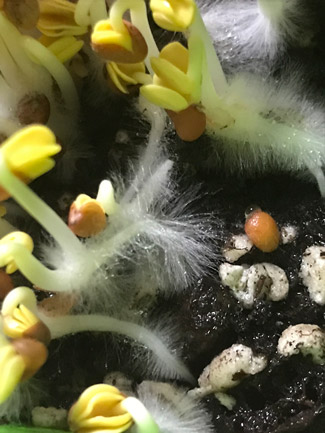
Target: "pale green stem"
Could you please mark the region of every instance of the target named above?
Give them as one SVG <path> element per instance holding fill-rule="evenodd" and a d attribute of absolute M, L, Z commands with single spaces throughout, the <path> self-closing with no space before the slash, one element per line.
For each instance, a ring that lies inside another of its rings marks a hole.
<path fill-rule="evenodd" d="M 44 202 L 27 186 L 21 181 L 13 175 L 7 166 L 2 154 L 0 152 L 0 184 L 35 220 L 39 222 L 58 243 L 65 253 L 73 255 L 80 253 L 78 252 L 84 253 L 84 247 L 78 239 L 55 212 Z"/>
<path fill-rule="evenodd" d="M 75 254 L 70 261 L 67 253 L 67 266 L 62 269 L 50 270 L 45 266 L 36 258 L 32 254 L 25 246 L 15 243 L 9 243 L 0 245 L 0 266 L 6 266 L 10 261 L 14 261 L 22 274 L 31 282 L 45 291 L 58 292 L 82 291 L 83 288 L 88 288 L 87 283 L 91 277 L 100 267 L 105 261 L 107 262 L 113 256 L 117 257 L 121 248 L 131 239 L 141 232 L 142 223 L 134 223 L 124 229 L 108 240 L 97 247 L 95 253 L 83 251 L 79 255 L 77 251 L 67 251 Z M 84 285 L 82 286 L 74 284 L 75 275 L 79 275 L 82 271 Z"/>
<path fill-rule="evenodd" d="M 141 168 L 139 168 L 136 178 L 129 187 L 123 197 L 122 203 L 130 202 L 132 198 L 136 195 L 144 182 L 146 182 L 152 171 L 150 171 L 156 160 L 160 155 L 159 149 L 164 131 L 166 119 L 166 114 L 164 110 L 150 103 L 144 98 L 140 96 L 139 104 L 142 111 L 144 111 L 144 115 L 148 118 L 151 124 L 151 127 L 148 140 L 148 144 L 144 154 L 141 159 Z"/>
<path fill-rule="evenodd" d="M 105 0 L 96 0 L 91 4 L 90 9 L 90 21 L 93 28 L 95 28 L 94 27 L 98 21 L 102 20 L 107 19 L 107 13 L 106 4 Z"/>
<path fill-rule="evenodd" d="M 90 10 L 91 6 L 95 0 L 78 0 L 77 4 L 76 5 L 74 17 L 76 23 L 80 26 L 84 26 L 86 27 L 90 25 Z"/>
<path fill-rule="evenodd" d="M 108 316 L 98 315 L 74 315 L 54 317 L 50 317 L 43 314 L 39 313 L 39 318 L 49 327 L 51 334 L 53 340 L 71 334 L 82 332 L 107 332 L 119 334 L 126 336 L 134 340 L 139 342 L 149 348 L 157 357 L 161 361 L 170 369 L 177 373 L 182 378 L 190 382 L 195 382 L 194 378 L 185 365 L 177 358 L 173 355 L 156 334 L 144 327 L 134 323 L 116 319 Z"/>
<path fill-rule="evenodd" d="M 53 77 L 57 83 L 61 91 L 63 97 L 68 107 L 72 112 L 76 113 L 79 107 L 78 96 L 73 80 L 65 66 L 61 63 L 53 53 L 40 43 L 31 37 L 25 37 L 23 43 L 26 50 L 31 56 L 33 60 L 34 60 L 43 66 Z"/>
<path fill-rule="evenodd" d="M 0 428 L 0 433 L 67 433 L 67 431 L 65 430 L 60 430 L 49 428 L 44 429 L 44 427 L 27 427 L 19 425 L 1 425 Z"/>
<path fill-rule="evenodd" d="M 17 80 L 21 79 L 19 75 L 17 66 L 12 57 L 8 51 L 1 37 L 0 38 L 0 70 L 4 80 L 5 80 L 6 84 L 12 88 L 15 88 L 17 85 Z"/>
<path fill-rule="evenodd" d="M 188 30 L 190 35 L 196 35 L 197 37 L 202 39 L 204 45 L 208 66 L 209 73 L 212 79 L 215 91 L 218 95 L 222 97 L 228 90 L 228 86 L 226 78 L 217 55 L 210 37 L 205 26 L 199 11 L 197 7 L 194 21 Z"/>
<path fill-rule="evenodd" d="M 71 272 L 56 270 L 50 270 L 45 266 L 36 258 L 32 254 L 25 246 L 15 243 L 9 243 L 4 245 L 0 245 L 0 264 L 5 267 L 8 262 L 8 258 L 14 261 L 20 272 L 31 282 L 36 286 L 43 290 L 53 292 L 69 292 L 71 280 L 69 280 L 69 276 L 73 280 L 73 273 L 79 270 L 71 270 Z"/>
<path fill-rule="evenodd" d="M 12 57 L 14 61 L 22 71 L 23 75 L 33 79 L 35 79 L 35 68 L 26 54 L 23 48 L 23 37 L 13 24 L 11 24 L 0 12 L 0 32 L 4 42 L 7 47 L 8 51 Z"/>
<path fill-rule="evenodd" d="M 233 123 L 233 119 L 231 115 L 227 112 L 227 106 L 222 100 L 216 93 L 208 68 L 207 60 L 204 55 L 202 69 L 202 75 L 201 102 L 208 120 L 215 128 L 219 129 L 228 126 Z"/>
<path fill-rule="evenodd" d="M 128 411 L 131 415 L 136 425 L 137 429 L 137 433 L 160 433 L 160 429 L 153 418 L 145 407 L 142 402 L 134 397 L 129 397 L 122 401 L 121 406 Z"/>
<path fill-rule="evenodd" d="M 150 57 L 159 57 L 159 51 L 154 39 L 148 22 L 146 5 L 144 0 L 116 0 L 111 7 L 109 15 L 113 28 L 117 31 L 124 33 L 127 31 L 125 26 L 122 20 L 124 15 L 127 10 L 130 10 L 132 24 L 134 24 L 141 33 L 146 41 L 148 48 L 148 54 L 145 60 L 145 63 L 152 76 L 153 72 L 150 62 Z"/>
<path fill-rule="evenodd" d="M 193 90 L 191 93 L 191 103 L 199 103 L 201 99 L 202 70 L 203 56 L 204 44 L 203 46 L 202 40 L 199 36 L 194 34 L 190 36 L 188 41 L 189 61 L 187 75 L 193 84 Z"/>
<path fill-rule="evenodd" d="M 96 262 L 98 267 L 115 255 L 117 257 L 119 253 L 119 250 L 133 238 L 142 231 L 143 226 L 143 222 L 134 222 L 129 225 L 123 230 L 118 232 L 112 237 L 105 242 L 98 245 L 96 245 L 96 257 L 98 257 Z M 117 214 L 112 216 L 118 218 L 121 216 Z"/>
<path fill-rule="evenodd" d="M 147 16 L 147 11 L 145 3 L 143 0 L 137 0 L 137 3 L 133 0 L 134 5 L 131 9 L 131 18 L 132 22 L 141 32 L 146 41 L 148 48 L 148 54 L 145 60 L 145 63 L 150 74 L 153 75 L 154 73 L 152 69 L 150 61 L 151 57 L 159 57 L 159 51 L 151 31 Z"/>

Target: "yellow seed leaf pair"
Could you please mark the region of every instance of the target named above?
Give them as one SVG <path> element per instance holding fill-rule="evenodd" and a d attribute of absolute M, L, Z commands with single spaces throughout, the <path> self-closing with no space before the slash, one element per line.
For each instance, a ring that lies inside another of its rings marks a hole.
<path fill-rule="evenodd" d="M 21 356 L 17 354 L 14 348 L 6 338 L 1 335 L 0 336 L 0 400 L 1 405 L 12 393 L 20 381 L 23 375 L 25 368 L 25 364 Z"/>
<path fill-rule="evenodd" d="M 27 331 L 38 323 L 39 323 L 39 319 L 24 305 L 22 304 L 15 309 L 11 315 L 4 316 L 3 321 L 3 331 L 5 335 L 13 339 L 22 338 L 25 332 Z"/>
<path fill-rule="evenodd" d="M 166 30 L 173 31 L 183 31 L 187 29 L 192 23 L 194 19 L 196 10 L 196 6 L 194 0 L 150 0 L 150 6 L 153 16 L 153 18 L 157 25 Z"/>
<path fill-rule="evenodd" d="M 6 272 L 9 274 L 14 273 L 18 268 L 15 261 L 15 258 L 11 251 L 10 244 L 17 244 L 21 245 L 27 249 L 28 251 L 32 252 L 34 247 L 32 238 L 27 234 L 23 232 L 12 232 L 5 236 L 0 240 L 0 267 L 6 266 Z"/>
<path fill-rule="evenodd" d="M 71 36 L 82 35 L 88 32 L 87 26 L 80 26 L 76 23 L 74 18 L 76 5 L 68 0 L 42 0 L 39 2 L 40 6 L 40 17 L 37 26 L 41 33 L 50 37 Z"/>
<path fill-rule="evenodd" d="M 85 42 L 78 40 L 73 36 L 67 36 L 55 39 L 46 36 L 42 36 L 38 41 L 48 48 L 57 58 L 61 63 L 63 63 L 69 60 L 75 56 L 80 50 L 83 46 Z"/>
<path fill-rule="evenodd" d="M 46 127 L 39 125 L 33 125 L 20 130 L 3 143 L 0 150 L 9 169 L 16 174 L 29 179 L 34 179 L 39 176 L 50 170 L 55 164 L 54 160 L 50 158 L 62 149 L 56 142 L 55 135 Z"/>
<path fill-rule="evenodd" d="M 189 54 L 187 49 L 178 42 L 172 42 L 164 47 L 160 53 L 159 58 L 151 58 L 151 64 L 155 74 L 153 80 L 153 84 L 142 86 L 141 90 L 141 94 L 151 102 L 166 109 L 178 112 L 187 108 L 192 103 L 191 94 L 194 89 L 193 84 L 187 74 L 189 59 Z"/>
<path fill-rule="evenodd" d="M 128 51 L 132 52 L 132 40 L 126 27 L 125 32 L 115 31 L 112 26 L 109 20 L 102 20 L 97 23 L 94 28 L 93 32 L 91 36 L 92 43 L 96 45 L 116 45 L 122 47 Z"/>
<path fill-rule="evenodd" d="M 131 415 L 124 409 L 120 403 L 126 398 L 118 389 L 113 386 L 102 384 L 92 386 L 84 391 L 78 400 L 70 410 L 68 420 L 72 432 L 91 432 L 100 431 L 121 433 L 129 429 L 133 422 Z"/>
<path fill-rule="evenodd" d="M 109 62 L 105 65 L 109 76 L 116 88 L 125 94 L 129 93 L 128 86 L 133 85 L 139 84 L 138 78 L 138 74 L 145 74 L 145 66 L 143 62 L 130 64 L 121 64 L 113 62 Z"/>

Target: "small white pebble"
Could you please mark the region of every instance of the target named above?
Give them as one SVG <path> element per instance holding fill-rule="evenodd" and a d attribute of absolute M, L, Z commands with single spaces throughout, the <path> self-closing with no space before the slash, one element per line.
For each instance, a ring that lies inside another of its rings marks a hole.
<path fill-rule="evenodd" d="M 302 260 L 300 271 L 300 276 L 302 279 L 304 284 L 308 289 L 310 297 L 313 301 L 321 305 L 325 304 L 325 246 L 311 246 L 305 250 Z"/>
<path fill-rule="evenodd" d="M 35 407 L 32 411 L 32 422 L 34 426 L 39 427 L 59 429 L 65 429 L 67 426 L 67 410 L 63 409 L 58 409 L 54 407 L 47 407 L 49 408 L 41 407 Z"/>
<path fill-rule="evenodd" d="M 279 301 L 283 299 L 287 296 L 289 289 L 289 283 L 285 273 L 280 267 L 269 263 L 262 263 L 250 266 L 244 265 L 242 266 L 225 263 L 220 265 L 219 273 L 222 284 L 229 287 L 232 291 L 234 296 L 242 303 L 245 308 L 253 308 L 254 303 L 257 298 L 265 297 L 272 301 Z"/>
<path fill-rule="evenodd" d="M 242 344 L 234 344 L 212 360 L 210 364 L 204 369 L 198 380 L 199 387 L 189 392 L 192 397 L 200 397 L 214 393 L 221 403 L 229 409 L 235 405 L 235 400 L 231 397 L 227 398 L 226 391 L 238 385 L 245 376 L 250 375 L 254 375 L 262 371 L 267 365 L 267 358 L 263 355 L 254 355 L 252 349 Z"/>
<path fill-rule="evenodd" d="M 298 234 L 298 230 L 297 227 L 290 225 L 286 225 L 281 228 L 281 236 L 282 244 L 286 244 L 291 243 L 294 241 Z"/>
<path fill-rule="evenodd" d="M 241 257 L 247 253 L 252 249 L 253 245 L 246 234 L 240 234 L 238 235 L 233 235 L 227 243 L 223 250 L 223 255 L 228 262 L 233 263 L 237 261 Z"/>
<path fill-rule="evenodd" d="M 277 352 L 281 355 L 287 357 L 300 353 L 304 355 L 304 356 L 311 355 L 315 363 L 320 364 L 325 364 L 325 333 L 319 326 L 310 324 L 297 324 L 299 325 L 290 326 L 285 330 L 283 332 L 278 342 Z"/>

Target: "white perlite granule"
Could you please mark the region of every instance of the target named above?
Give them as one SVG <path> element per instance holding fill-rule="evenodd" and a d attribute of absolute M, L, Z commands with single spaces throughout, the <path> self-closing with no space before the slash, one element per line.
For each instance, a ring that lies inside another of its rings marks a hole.
<path fill-rule="evenodd" d="M 203 396 L 214 393 L 221 403 L 230 409 L 234 406 L 235 401 L 232 397 L 225 394 L 227 390 L 234 387 L 239 384 L 242 379 L 247 375 L 254 375 L 262 371 L 267 365 L 267 358 L 263 355 L 254 355 L 252 349 L 242 344 L 234 344 L 212 360 L 210 364 L 204 369 L 198 380 L 199 388 L 193 390 L 189 393 L 194 396 Z"/>
<path fill-rule="evenodd" d="M 281 238 L 282 244 L 286 244 L 291 243 L 294 241 L 298 234 L 298 230 L 297 227 L 290 225 L 286 225 L 281 228 Z"/>
<path fill-rule="evenodd" d="M 291 326 L 284 330 L 278 342 L 277 352 L 283 356 L 288 357 L 300 353 L 304 355 L 304 356 L 311 355 L 315 363 L 320 364 L 325 364 L 325 333 L 319 326 L 310 324 L 299 324 L 297 325 Z"/>
<path fill-rule="evenodd" d="M 41 407 L 35 407 L 32 411 L 32 422 L 34 426 L 39 427 L 59 429 L 64 429 L 68 427 L 67 418 L 67 410 L 63 409 L 58 409 L 54 407 L 47 407 L 49 408 Z"/>
<path fill-rule="evenodd" d="M 237 265 L 232 265 L 228 263 L 220 264 L 219 273 L 222 284 L 229 287 L 232 291 L 234 296 L 242 303 L 245 308 L 252 308 L 256 299 L 264 297 L 272 301 L 279 301 L 283 299 L 287 296 L 289 289 L 289 283 L 284 270 L 277 266 L 269 263 L 262 263 L 253 265 L 249 267 L 246 265 L 241 266 Z"/>
<path fill-rule="evenodd" d="M 237 261 L 241 257 L 247 253 L 252 249 L 253 245 L 246 234 L 240 234 L 238 235 L 233 235 L 227 243 L 222 252 L 224 257 L 228 262 L 233 263 Z"/>
<path fill-rule="evenodd" d="M 305 250 L 302 260 L 300 272 L 300 276 L 302 279 L 304 284 L 308 289 L 310 297 L 313 301 L 321 305 L 325 304 L 325 246 L 311 246 Z"/>

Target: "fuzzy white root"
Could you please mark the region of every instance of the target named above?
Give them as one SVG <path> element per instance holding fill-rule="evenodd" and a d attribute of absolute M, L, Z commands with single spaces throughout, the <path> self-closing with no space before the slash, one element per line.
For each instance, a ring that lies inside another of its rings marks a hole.
<path fill-rule="evenodd" d="M 53 318 L 39 314 L 40 319 L 49 327 L 53 339 L 60 338 L 66 335 L 87 331 L 98 332 L 110 332 L 126 336 L 144 345 L 150 349 L 158 359 L 160 364 L 162 363 L 166 366 L 165 371 L 169 371 L 171 377 L 183 379 L 193 384 L 194 379 L 192 375 L 184 364 L 176 356 L 172 354 L 168 348 L 157 336 L 157 335 L 144 327 L 137 324 L 113 318 L 108 316 L 94 315 L 81 315 L 61 316 L 57 318 Z"/>

